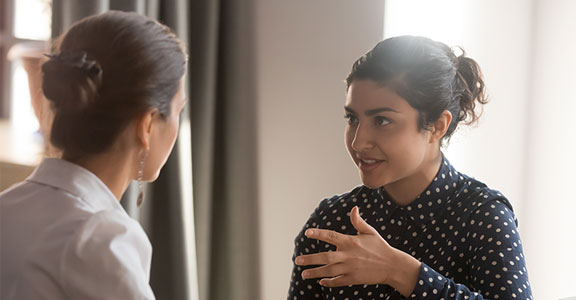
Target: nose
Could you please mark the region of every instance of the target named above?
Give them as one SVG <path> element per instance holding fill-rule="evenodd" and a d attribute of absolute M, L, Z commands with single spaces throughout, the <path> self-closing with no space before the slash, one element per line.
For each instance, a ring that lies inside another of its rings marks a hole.
<path fill-rule="evenodd" d="M 358 124 L 353 132 L 354 133 L 353 138 L 351 144 L 352 149 L 357 152 L 363 152 L 373 147 L 373 145 L 370 132 L 369 133 L 369 128 L 366 128 L 366 126 L 362 126 L 362 124 Z"/>

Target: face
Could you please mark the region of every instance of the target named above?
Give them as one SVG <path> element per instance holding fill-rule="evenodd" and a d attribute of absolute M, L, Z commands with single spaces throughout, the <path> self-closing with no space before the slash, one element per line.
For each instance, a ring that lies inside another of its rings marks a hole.
<path fill-rule="evenodd" d="M 145 162 L 144 174 L 143 177 L 145 181 L 154 181 L 158 176 L 162 167 L 165 163 L 173 148 L 179 131 L 180 116 L 186 103 L 184 78 L 182 78 L 179 89 L 172 101 L 170 105 L 170 115 L 164 120 L 158 113 L 153 117 L 152 124 L 152 129 L 150 135 L 150 147 L 148 156 Z"/>
<path fill-rule="evenodd" d="M 371 80 L 356 80 L 349 87 L 346 99 L 345 112 L 348 122 L 345 135 L 346 146 L 352 159 L 358 168 L 364 185 L 374 188 L 390 185 L 404 181 L 408 181 L 422 172 L 431 153 L 437 145 L 432 142 L 429 130 L 419 130 L 418 123 L 419 112 L 411 107 L 409 103 L 390 89 L 382 86 Z"/>

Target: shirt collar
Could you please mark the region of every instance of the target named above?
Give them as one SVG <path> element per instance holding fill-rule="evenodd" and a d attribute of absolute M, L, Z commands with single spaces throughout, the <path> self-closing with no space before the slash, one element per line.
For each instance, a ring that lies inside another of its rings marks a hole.
<path fill-rule="evenodd" d="M 405 206 L 399 206 L 389 199 L 387 202 L 392 211 L 398 209 L 406 212 L 410 219 L 421 224 L 425 224 L 436 217 L 446 206 L 452 202 L 455 194 L 455 190 L 459 188 L 458 182 L 460 175 L 444 156 L 441 165 L 435 177 L 428 187 L 413 201 L 409 204 Z M 384 195 L 384 199 L 389 197 L 382 186 L 380 193 Z"/>
<path fill-rule="evenodd" d="M 80 166 L 62 159 L 54 158 L 45 158 L 35 170 L 27 179 L 27 181 L 33 182 L 50 186 L 63 190 L 81 199 L 84 203 L 93 208 L 97 211 L 101 210 L 116 209 L 124 210 L 117 199 L 104 183 L 94 174 L 88 170 Z"/>

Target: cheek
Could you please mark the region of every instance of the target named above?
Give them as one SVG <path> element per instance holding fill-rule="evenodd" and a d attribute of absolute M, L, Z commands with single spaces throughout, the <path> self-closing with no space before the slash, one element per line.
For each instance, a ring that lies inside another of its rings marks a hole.
<path fill-rule="evenodd" d="M 163 144 L 161 145 L 163 149 L 162 148 L 163 155 L 167 158 L 172 150 L 176 140 L 177 139 L 179 124 L 178 120 L 171 120 L 170 124 L 167 124 L 170 126 L 167 126 Z"/>
<path fill-rule="evenodd" d="M 345 145 L 349 153 L 352 157 L 353 161 L 354 159 L 354 154 L 353 156 L 354 151 L 352 147 L 352 145 L 355 135 L 353 130 L 348 126 L 347 126 L 345 130 L 344 139 Z"/>
<path fill-rule="evenodd" d="M 171 142 L 170 144 L 173 145 L 177 137 L 178 132 L 179 128 L 179 118 L 175 118 L 171 123 L 168 129 Z"/>
<path fill-rule="evenodd" d="M 392 162 L 396 161 L 397 163 L 406 164 L 411 162 L 409 161 L 420 160 L 420 158 L 426 150 L 426 137 L 424 133 L 418 131 L 410 126 L 400 127 L 393 131 L 386 132 L 386 134 L 379 137 L 379 145 L 381 149 L 387 156 L 390 160 Z"/>
<path fill-rule="evenodd" d="M 163 128 L 158 133 L 155 138 L 156 143 L 151 147 L 145 170 L 148 175 L 149 180 L 155 180 L 159 174 L 161 169 L 167 160 L 172 150 L 176 140 L 178 131 L 178 121 L 174 122 L 171 119 L 167 125 Z"/>
<path fill-rule="evenodd" d="M 427 147 L 426 138 L 424 134 L 420 133 L 413 133 L 411 134 L 407 134 L 402 136 L 395 145 L 393 145 L 395 154 L 399 161 L 408 168 L 411 168 L 412 165 L 419 165 L 422 161 L 427 151 Z"/>
<path fill-rule="evenodd" d="M 344 137 L 344 141 L 346 145 L 347 148 L 350 148 L 350 146 L 354 137 L 351 130 L 349 126 L 347 126 L 345 130 Z"/>

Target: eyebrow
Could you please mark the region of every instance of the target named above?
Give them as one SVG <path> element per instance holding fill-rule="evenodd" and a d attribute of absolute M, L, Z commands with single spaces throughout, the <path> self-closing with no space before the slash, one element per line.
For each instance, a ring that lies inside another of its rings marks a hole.
<path fill-rule="evenodd" d="M 388 107 L 382 107 L 384 108 L 379 108 L 368 110 L 365 113 L 366 116 L 370 116 L 383 112 L 390 112 L 399 113 L 398 111 Z M 344 109 L 348 112 L 355 114 L 357 113 L 352 109 L 349 107 L 345 106 Z"/>

